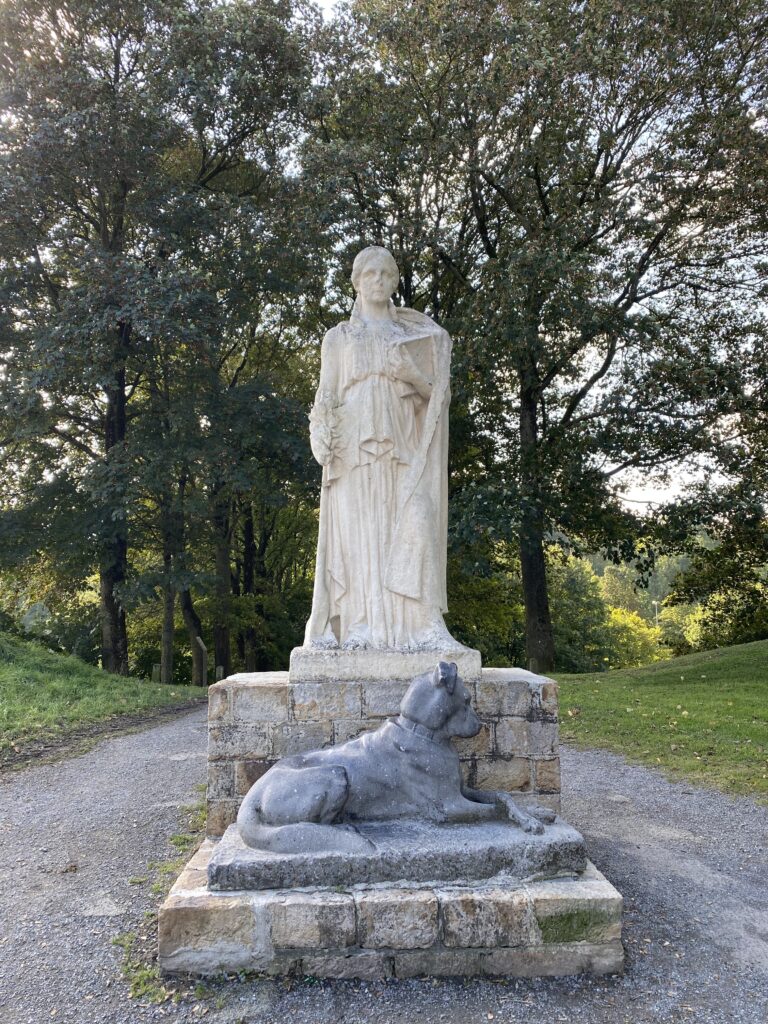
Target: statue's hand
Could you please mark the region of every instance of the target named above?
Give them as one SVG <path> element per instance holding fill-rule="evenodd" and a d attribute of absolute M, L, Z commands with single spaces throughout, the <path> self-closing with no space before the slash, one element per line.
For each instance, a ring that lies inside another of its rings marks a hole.
<path fill-rule="evenodd" d="M 330 438 L 321 437 L 321 431 L 310 431 L 310 443 L 312 452 L 317 462 L 322 466 L 326 466 L 332 461 L 333 455 Z"/>
<path fill-rule="evenodd" d="M 336 417 L 335 406 L 331 397 L 325 394 L 320 394 L 317 398 L 310 415 L 310 445 L 314 456 L 320 465 L 325 466 L 332 461 L 334 453 L 334 428 L 336 424 Z"/>
<path fill-rule="evenodd" d="M 393 379 L 402 381 L 413 386 L 422 397 L 428 399 L 431 391 L 432 385 L 419 370 L 404 345 L 396 344 L 391 346 L 387 353 L 389 374 Z"/>

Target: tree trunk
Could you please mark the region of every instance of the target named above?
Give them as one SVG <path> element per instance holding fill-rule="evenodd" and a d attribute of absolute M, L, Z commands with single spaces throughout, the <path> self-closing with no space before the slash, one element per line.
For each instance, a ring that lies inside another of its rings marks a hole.
<path fill-rule="evenodd" d="M 103 543 L 100 573 L 100 592 L 102 631 L 102 666 L 105 670 L 123 675 L 128 675 L 128 645 L 125 610 L 115 592 L 127 578 L 128 547 L 125 504 L 124 499 L 118 508 L 115 502 L 105 510 L 105 518 L 109 532 Z M 123 324 L 119 330 L 119 338 L 116 355 L 117 366 L 111 386 L 107 388 L 107 401 L 105 413 L 105 458 L 115 479 L 118 501 L 124 497 L 125 467 L 119 465 L 126 437 L 127 409 L 125 358 L 127 353 L 130 328 Z"/>
<path fill-rule="evenodd" d="M 550 672 L 554 667 L 554 643 L 548 597 L 544 543 L 544 520 L 541 505 L 540 477 L 538 464 L 537 411 L 535 390 L 524 382 L 521 389 L 520 426 L 521 486 L 522 512 L 519 538 L 523 595 L 526 625 L 526 650 L 529 670 L 540 673 Z"/>
<path fill-rule="evenodd" d="M 243 592 L 250 595 L 254 594 L 256 556 L 256 548 L 252 505 L 247 503 L 244 513 L 243 542 Z M 256 629 L 250 625 L 245 628 L 242 635 L 243 645 L 245 670 L 251 672 L 256 671 L 257 667 L 256 636 Z"/>
<path fill-rule="evenodd" d="M 163 592 L 163 619 L 161 643 L 161 684 L 170 685 L 173 681 L 175 620 L 175 591 L 168 577 Z"/>
<path fill-rule="evenodd" d="M 216 577 L 215 592 L 216 600 L 213 630 L 215 666 L 223 669 L 224 677 L 229 676 L 231 669 L 231 640 L 230 619 L 232 576 L 231 569 L 231 541 L 229 504 L 220 494 L 214 498 L 213 520 L 215 531 L 215 563 Z"/>
<path fill-rule="evenodd" d="M 122 551 L 113 542 L 110 546 L 111 563 L 102 566 L 100 573 L 100 594 L 102 637 L 101 665 L 105 671 L 123 675 L 128 675 L 128 650 L 125 611 L 115 595 L 115 587 L 125 579 L 125 572 L 120 570 L 127 557 L 127 544 Z"/>
<path fill-rule="evenodd" d="M 181 608 L 184 621 L 189 637 L 192 656 L 192 685 L 201 686 L 205 685 L 207 681 L 207 665 L 205 661 L 205 655 L 198 641 L 202 634 L 201 622 L 194 607 L 189 589 L 183 589 L 179 595 Z"/>

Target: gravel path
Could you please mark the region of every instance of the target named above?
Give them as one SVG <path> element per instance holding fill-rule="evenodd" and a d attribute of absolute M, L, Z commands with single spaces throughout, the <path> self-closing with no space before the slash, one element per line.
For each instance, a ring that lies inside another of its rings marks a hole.
<path fill-rule="evenodd" d="M 563 750 L 564 804 L 568 819 L 585 833 L 591 857 L 624 895 L 627 968 L 624 977 L 517 981 L 446 981 L 282 983 L 278 982 L 216 982 L 200 997 L 189 991 L 179 1005 L 144 1006 L 130 1000 L 120 973 L 121 952 L 110 941 L 121 932 L 143 929 L 143 912 L 154 905 L 145 885 L 128 881 L 149 874 L 148 863 L 171 856 L 168 839 L 178 828 L 178 805 L 194 802 L 205 773 L 205 723 L 203 710 L 141 733 L 108 740 L 83 757 L 0 776 L 0 1021 L 19 1024 L 57 1020 L 78 1024 L 215 1021 L 224 1024 L 463 1024 L 474 1021 L 502 1024 L 669 1024 L 766 1024 L 768 1020 L 768 810 L 744 800 L 668 782 L 651 769 L 629 766 L 610 753 Z"/>

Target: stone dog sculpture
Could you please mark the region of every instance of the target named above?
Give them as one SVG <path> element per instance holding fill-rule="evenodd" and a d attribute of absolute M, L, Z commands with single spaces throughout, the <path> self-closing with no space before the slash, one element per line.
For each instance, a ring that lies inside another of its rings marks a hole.
<path fill-rule="evenodd" d="M 534 808 L 532 815 L 520 809 L 507 792 L 468 789 L 462 782 L 459 758 L 450 741 L 452 737 L 472 737 L 482 726 L 470 703 L 470 694 L 458 674 L 456 663 L 440 662 L 434 671 L 415 677 L 401 702 L 400 715 L 374 731 L 337 746 L 283 758 L 252 785 L 239 810 L 237 822 L 242 839 L 250 847 L 278 853 L 349 852 L 370 848 L 369 842 L 354 829 L 354 822 L 406 818 L 448 823 L 481 821 L 494 818 L 510 820 L 527 832 L 540 833 L 556 816 L 546 808 Z"/>

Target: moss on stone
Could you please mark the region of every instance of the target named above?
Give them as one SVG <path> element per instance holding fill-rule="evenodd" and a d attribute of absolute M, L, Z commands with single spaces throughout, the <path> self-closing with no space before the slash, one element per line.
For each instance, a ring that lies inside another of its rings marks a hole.
<path fill-rule="evenodd" d="M 553 943 L 586 942 L 602 941 L 607 930 L 615 924 L 615 916 L 609 912 L 596 909 L 576 908 L 557 914 L 544 916 L 537 919 L 544 944 Z"/>

